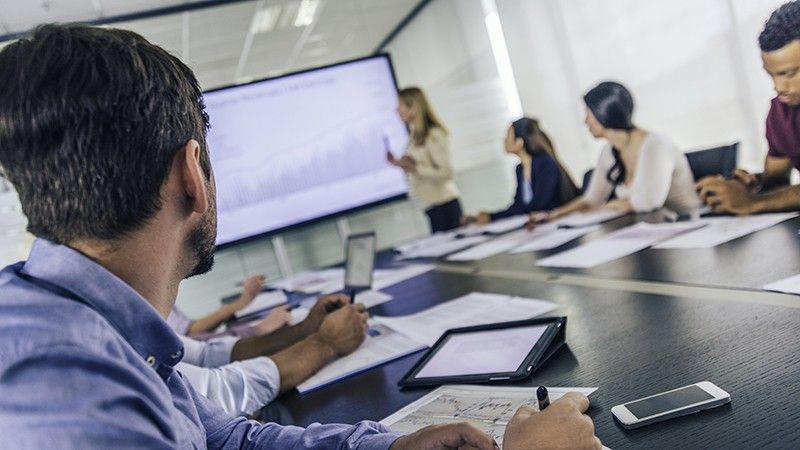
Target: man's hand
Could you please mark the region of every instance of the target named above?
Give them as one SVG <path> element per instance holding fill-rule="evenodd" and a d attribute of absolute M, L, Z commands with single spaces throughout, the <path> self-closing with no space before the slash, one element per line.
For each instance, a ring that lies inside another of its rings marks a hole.
<path fill-rule="evenodd" d="M 466 423 L 428 426 L 414 433 L 401 437 L 391 445 L 390 450 L 441 450 L 454 449 L 499 450 L 498 446 L 490 436 L 473 425 Z"/>
<path fill-rule="evenodd" d="M 264 275 L 256 275 L 248 278 L 244 281 L 242 291 L 238 299 L 231 303 L 235 310 L 238 311 L 249 305 L 256 296 L 262 291 L 266 278 Z"/>
<path fill-rule="evenodd" d="M 505 431 L 503 446 L 505 450 L 564 449 L 576 450 L 585 449 L 597 450 L 602 448 L 601 442 L 594 434 L 594 426 L 591 419 L 583 413 L 589 408 L 589 399 L 580 393 L 570 392 L 554 402 L 544 411 L 540 412 L 528 407 L 523 407 L 518 410 L 508 424 Z"/>
<path fill-rule="evenodd" d="M 350 303 L 350 297 L 341 293 L 335 294 L 321 295 L 306 317 L 301 324 L 306 336 L 317 331 L 325 318 L 328 314 Z"/>
<path fill-rule="evenodd" d="M 750 189 L 757 187 L 759 180 L 758 176 L 750 173 L 742 169 L 737 168 L 734 172 L 735 179 L 739 181 L 743 184 Z"/>
<path fill-rule="evenodd" d="M 750 214 L 755 211 L 753 209 L 754 198 L 744 183 L 738 180 L 727 180 L 720 176 L 713 176 L 704 178 L 698 182 L 696 186 L 699 195 L 702 201 L 711 207 L 712 210 L 718 212 L 728 212 L 736 214 Z"/>
<path fill-rule="evenodd" d="M 321 342 L 332 350 L 336 356 L 342 356 L 350 353 L 356 349 L 364 340 L 368 329 L 367 323 L 368 315 L 363 304 L 347 304 L 325 317 L 316 335 Z"/>

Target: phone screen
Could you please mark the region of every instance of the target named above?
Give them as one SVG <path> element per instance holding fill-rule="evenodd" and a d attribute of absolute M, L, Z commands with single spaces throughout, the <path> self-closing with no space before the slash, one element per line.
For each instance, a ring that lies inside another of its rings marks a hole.
<path fill-rule="evenodd" d="M 376 245 L 376 238 L 374 234 L 349 237 L 348 242 L 347 240 L 345 282 L 346 286 L 351 287 L 367 288 L 371 287 Z"/>
<path fill-rule="evenodd" d="M 696 385 L 690 386 L 642 400 L 635 401 L 624 405 L 637 419 L 641 419 L 701 402 L 715 398 L 704 390 Z"/>

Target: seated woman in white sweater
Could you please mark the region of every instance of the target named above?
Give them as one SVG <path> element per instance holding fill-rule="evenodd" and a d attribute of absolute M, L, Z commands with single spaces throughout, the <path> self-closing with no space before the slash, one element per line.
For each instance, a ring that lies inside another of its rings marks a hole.
<path fill-rule="evenodd" d="M 637 213 L 651 211 L 664 207 L 680 214 L 691 214 L 700 207 L 700 200 L 695 191 L 693 176 L 686 157 L 674 143 L 666 137 L 635 126 L 632 122 L 633 102 L 631 94 L 623 85 L 613 82 L 602 82 L 583 97 L 586 107 L 586 124 L 593 137 L 604 139 L 609 143 L 602 151 L 588 188 L 583 195 L 564 206 L 551 211 L 532 215 L 532 222 L 542 222 L 560 217 L 573 212 L 606 207 Z M 607 201 L 613 191 L 617 199 Z"/>

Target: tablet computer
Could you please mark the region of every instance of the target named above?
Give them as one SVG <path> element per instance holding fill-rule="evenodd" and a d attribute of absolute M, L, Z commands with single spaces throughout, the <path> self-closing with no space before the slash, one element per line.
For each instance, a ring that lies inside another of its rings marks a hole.
<path fill-rule="evenodd" d="M 399 385 L 404 387 L 421 386 L 435 386 L 443 384 L 484 383 L 518 381 L 526 378 L 536 369 L 565 342 L 566 317 L 551 317 L 460 328 L 448 330 L 422 357 L 400 381 Z"/>

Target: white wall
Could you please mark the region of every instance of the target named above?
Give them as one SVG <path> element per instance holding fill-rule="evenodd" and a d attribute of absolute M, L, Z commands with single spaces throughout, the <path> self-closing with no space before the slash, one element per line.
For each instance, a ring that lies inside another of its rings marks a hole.
<path fill-rule="evenodd" d="M 512 161 L 503 152 L 502 141 L 505 131 L 513 117 L 498 72 L 484 20 L 486 14 L 480 0 L 434 0 L 395 39 L 386 50 L 392 57 L 400 87 L 418 85 L 424 89 L 450 131 L 450 138 L 456 172 L 456 182 L 462 194 L 462 202 L 468 211 L 503 208 L 510 201 L 513 191 Z M 274 279 L 279 276 L 275 258 L 268 240 L 260 239 L 218 253 L 215 269 L 211 273 L 183 282 L 177 303 L 191 315 L 199 315 L 212 309 L 219 296 L 235 292 L 234 283 L 248 273 L 261 272 Z M 379 246 L 383 248 L 428 232 L 427 220 L 421 211 L 417 210 L 407 201 L 350 215 L 348 219 L 352 232 L 378 230 Z M 294 269 L 299 270 L 340 262 L 342 258 L 342 245 L 333 220 L 284 234 Z"/>
<path fill-rule="evenodd" d="M 462 192 L 462 201 L 467 210 L 497 209 L 509 202 L 513 188 L 513 174 L 508 157 L 503 153 L 502 140 L 513 116 L 499 75 L 485 23 L 486 14 L 480 0 L 434 0 L 414 19 L 386 49 L 392 56 L 400 87 L 415 85 L 424 89 L 433 105 L 450 131 L 450 140 L 454 164 L 458 174 L 456 181 Z"/>
<path fill-rule="evenodd" d="M 667 134 L 687 151 L 741 140 L 740 164 L 753 170 L 761 167 L 766 148 L 762 125 L 772 96 L 770 81 L 761 71 L 757 36 L 770 12 L 784 1 L 720 0 L 674 0 L 667 2 L 651 0 L 497 0 L 498 7 L 524 109 L 542 119 L 572 173 L 577 176 L 593 166 L 601 143 L 591 140 L 583 124 L 582 94 L 599 81 L 609 79 L 621 81 L 632 90 L 636 102 L 635 121 L 641 126 Z"/>

